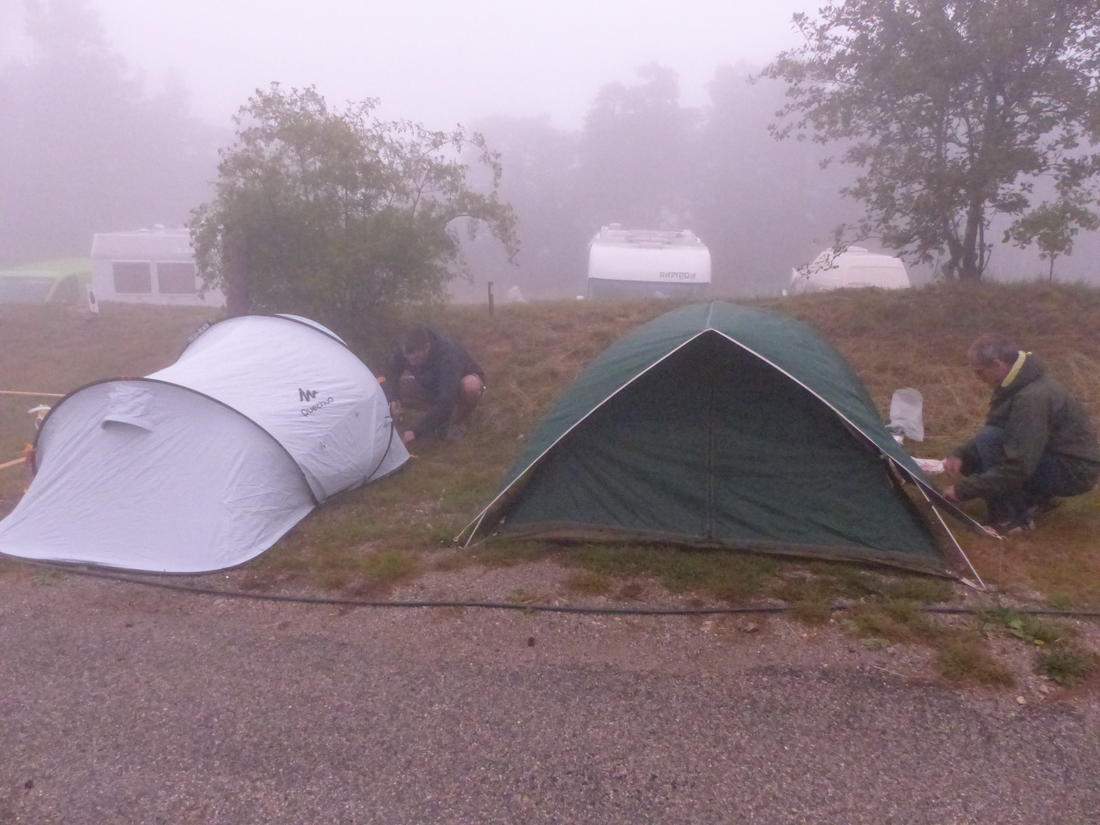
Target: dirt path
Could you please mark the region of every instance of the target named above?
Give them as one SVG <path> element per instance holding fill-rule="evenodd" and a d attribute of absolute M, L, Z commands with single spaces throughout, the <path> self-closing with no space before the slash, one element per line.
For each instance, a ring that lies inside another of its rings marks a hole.
<path fill-rule="evenodd" d="M 346 610 L 185 595 L 76 577 L 9 574 L 0 579 L 0 644 L 0 823 L 352 823 L 675 822 L 1086 825 L 1100 808 L 1100 715 L 1094 697 L 1016 703 L 1017 691 L 954 690 L 927 680 L 920 650 L 867 651 L 841 634 L 772 619 L 620 618 L 460 610 Z"/>

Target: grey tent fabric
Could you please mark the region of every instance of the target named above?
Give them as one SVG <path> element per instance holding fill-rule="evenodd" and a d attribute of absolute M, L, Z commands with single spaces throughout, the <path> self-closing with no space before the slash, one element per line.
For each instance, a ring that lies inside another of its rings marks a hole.
<path fill-rule="evenodd" d="M 335 493 L 382 477 L 402 466 L 409 456 L 394 428 L 380 383 L 335 334 L 314 322 L 290 316 L 247 316 L 218 322 L 194 339 L 175 363 L 147 377 L 99 382 L 73 392 L 57 404 L 43 422 L 36 444 L 38 471 L 26 495 L 0 525 L 0 552 L 25 558 L 84 563 L 158 572 L 201 572 L 235 566 L 262 553 L 321 502 Z"/>

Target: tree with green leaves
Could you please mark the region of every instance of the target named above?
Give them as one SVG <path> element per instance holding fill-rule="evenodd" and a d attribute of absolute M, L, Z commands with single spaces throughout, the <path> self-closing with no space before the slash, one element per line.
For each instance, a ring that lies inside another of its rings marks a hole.
<path fill-rule="evenodd" d="M 986 236 L 994 217 L 1013 221 L 1012 237 L 1027 241 L 1034 186 L 1049 179 L 1061 199 L 1083 207 L 1056 213 L 1066 227 L 1089 225 L 1088 192 L 1100 172 L 1100 153 L 1086 143 L 1100 134 L 1100 0 L 845 0 L 824 4 L 815 19 L 800 13 L 793 20 L 805 38 L 803 46 L 780 54 L 763 73 L 787 82 L 787 100 L 772 131 L 779 138 L 798 136 L 840 146 L 836 158 L 859 169 L 858 177 L 842 192 L 861 201 L 866 209 L 858 231 L 912 258 L 928 262 L 945 253 L 944 277 L 980 281 L 993 248 Z"/>
<path fill-rule="evenodd" d="M 458 230 L 486 228 L 515 254 L 514 213 L 497 197 L 501 166 L 480 135 L 469 135 L 461 128 L 437 132 L 408 121 L 386 122 L 372 115 L 378 101 L 368 99 L 334 112 L 315 88 L 285 90 L 275 83 L 268 90 L 258 90 L 235 116 L 236 142 L 222 153 L 215 198 L 193 211 L 191 229 L 197 264 L 207 284 L 226 289 L 231 313 L 258 311 L 294 312 L 345 328 L 381 318 L 396 305 L 441 299 L 446 282 L 462 272 L 464 264 Z M 471 170 L 461 158 L 472 148 L 488 175 L 488 191 L 475 191 L 468 179 Z"/>
<path fill-rule="evenodd" d="M 1092 231 L 1100 228 L 1100 217 L 1083 203 L 1065 199 L 1052 203 L 1042 203 L 1012 225 L 1005 233 L 1005 241 L 1012 241 L 1022 249 L 1034 242 L 1040 249 L 1040 259 L 1049 260 L 1048 280 L 1054 281 L 1055 262 L 1059 256 L 1072 254 L 1075 237 L 1080 229 Z"/>

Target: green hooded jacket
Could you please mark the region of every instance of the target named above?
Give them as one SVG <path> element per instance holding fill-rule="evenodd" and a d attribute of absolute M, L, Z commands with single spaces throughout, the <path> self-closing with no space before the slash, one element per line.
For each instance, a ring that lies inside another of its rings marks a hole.
<path fill-rule="evenodd" d="M 1004 460 L 983 472 L 965 477 L 954 487 L 959 500 L 994 497 L 1018 490 L 1036 470 L 1045 452 L 1059 460 L 1081 485 L 1082 493 L 1090 488 L 1100 474 L 1100 449 L 1095 428 L 1085 407 L 1058 381 L 1050 375 L 1036 355 L 1028 354 L 1021 368 L 1008 386 L 997 387 L 992 394 L 986 424 L 1005 430 Z M 952 453 L 963 460 L 964 468 L 977 466 L 977 450 L 972 440 Z"/>

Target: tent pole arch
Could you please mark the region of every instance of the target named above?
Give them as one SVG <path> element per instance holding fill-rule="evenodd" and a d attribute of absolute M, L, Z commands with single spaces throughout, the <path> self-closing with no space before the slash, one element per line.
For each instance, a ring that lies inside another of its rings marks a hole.
<path fill-rule="evenodd" d="M 136 378 L 111 378 L 90 382 L 68 393 L 56 404 L 52 407 L 43 420 L 35 436 L 34 451 L 37 456 L 39 439 L 46 428 L 47 422 L 68 399 L 91 387 L 119 382 L 140 382 L 156 385 L 168 386 L 182 390 L 215 403 L 219 406 L 230 411 L 237 416 L 249 422 L 266 437 L 275 443 L 297 469 L 310 492 L 315 507 L 321 503 L 308 481 L 305 471 L 285 446 L 266 429 L 241 411 L 212 396 L 181 384 L 148 377 L 138 377 Z M 36 470 L 37 459 L 34 468 Z"/>
<path fill-rule="evenodd" d="M 242 318 L 251 317 L 278 318 L 310 328 L 323 335 L 335 341 L 350 351 L 348 344 L 339 336 L 322 325 L 314 323 L 300 317 L 281 313 L 268 313 L 261 315 L 233 316 L 202 324 L 190 335 L 176 359 L 178 361 L 191 345 L 211 329 L 225 323 L 237 321 Z"/>

